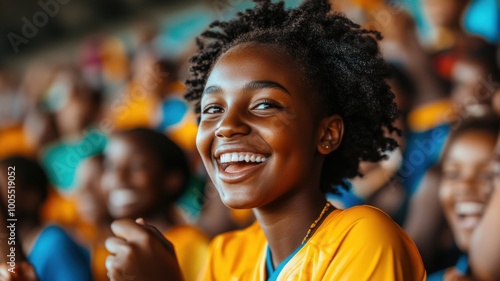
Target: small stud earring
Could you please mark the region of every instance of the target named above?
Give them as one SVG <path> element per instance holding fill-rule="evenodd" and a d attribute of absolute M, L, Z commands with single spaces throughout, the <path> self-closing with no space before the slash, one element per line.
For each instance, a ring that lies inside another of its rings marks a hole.
<path fill-rule="evenodd" d="M 329 149 L 330 148 L 329 144 L 327 144 L 323 143 L 322 146 L 324 149 Z"/>

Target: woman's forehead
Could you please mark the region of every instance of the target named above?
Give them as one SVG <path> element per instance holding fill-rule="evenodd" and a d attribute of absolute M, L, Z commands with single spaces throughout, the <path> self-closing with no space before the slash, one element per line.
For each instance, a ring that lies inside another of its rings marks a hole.
<path fill-rule="evenodd" d="M 216 62 L 207 80 L 205 88 L 215 85 L 220 86 L 240 86 L 251 81 L 273 81 L 285 87 L 299 90 L 307 86 L 307 81 L 303 73 L 301 65 L 288 54 L 283 48 L 273 44 L 243 43 L 226 51 Z"/>

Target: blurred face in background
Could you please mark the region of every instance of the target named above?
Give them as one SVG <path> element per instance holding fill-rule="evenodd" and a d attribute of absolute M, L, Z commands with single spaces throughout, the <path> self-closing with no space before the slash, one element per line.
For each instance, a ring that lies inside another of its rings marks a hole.
<path fill-rule="evenodd" d="M 453 68 L 451 79 L 453 86 L 451 94 L 451 98 L 455 105 L 459 105 L 462 110 L 472 113 L 476 115 L 480 115 L 491 110 L 491 104 L 494 94 L 494 90 L 488 81 L 490 73 L 485 66 L 478 61 L 470 59 L 462 59 L 457 61 Z"/>
<path fill-rule="evenodd" d="M 497 137 L 494 133 L 482 130 L 470 130 L 459 135 L 452 140 L 446 153 L 443 159 L 442 176 L 442 181 L 439 192 L 440 199 L 444 213 L 453 232 L 454 237 L 457 244 L 460 249 L 466 253 L 469 249 L 471 235 L 481 219 L 490 195 L 492 191 L 492 180 L 491 161 Z"/>
<path fill-rule="evenodd" d="M 96 224 L 101 222 L 107 218 L 108 214 L 102 190 L 100 186 L 103 169 L 103 159 L 97 156 L 95 156 L 85 160 L 78 168 L 77 172 L 76 191 L 75 189 L 74 200 L 80 217 L 87 222 L 92 224 Z"/>
<path fill-rule="evenodd" d="M 101 98 L 100 93 L 91 89 L 82 79 L 77 72 L 74 72 L 70 69 L 63 69 L 52 83 L 48 91 L 47 96 L 44 101 L 50 112 L 54 112 L 55 121 L 58 131 L 62 137 L 77 137 L 83 134 L 83 130 L 88 128 L 89 125 L 98 120 L 100 113 L 100 106 Z"/>
<path fill-rule="evenodd" d="M 461 23 L 462 16 L 468 5 L 469 0 L 423 0 L 423 10 L 426 15 L 426 17 L 430 24 L 436 27 L 455 27 Z"/>
<path fill-rule="evenodd" d="M 84 133 L 81 132 L 91 123 L 93 110 L 92 102 L 87 98 L 72 94 L 68 97 L 67 101 L 55 115 L 56 119 L 57 126 L 63 138 L 64 137 L 68 137 L 77 136 Z"/>
<path fill-rule="evenodd" d="M 492 106 L 496 114 L 500 116 L 500 88 L 497 88 L 493 96 L 492 101 Z"/>
<path fill-rule="evenodd" d="M 104 196 L 107 203 L 109 213 L 114 218 L 126 218 L 135 219 L 141 217 L 146 217 L 157 210 L 162 207 L 165 195 L 163 191 L 165 174 L 165 170 L 159 160 L 157 155 L 155 155 L 154 148 L 146 147 L 139 136 L 114 136 L 110 141 L 105 151 L 104 170 L 102 181 L 102 187 Z"/>
<path fill-rule="evenodd" d="M 494 176 L 493 185 L 496 191 L 500 190 L 500 138 L 497 138 L 497 143 L 494 154 L 494 159 L 492 165 L 493 174 Z M 498 94 L 500 97 L 500 90 L 499 88 Z"/>

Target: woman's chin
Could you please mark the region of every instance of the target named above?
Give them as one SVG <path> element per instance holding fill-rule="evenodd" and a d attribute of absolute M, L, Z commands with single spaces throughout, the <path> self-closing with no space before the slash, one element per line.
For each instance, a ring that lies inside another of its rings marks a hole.
<path fill-rule="evenodd" d="M 225 196 L 222 198 L 222 202 L 228 207 L 232 209 L 251 209 L 257 207 L 255 203 L 250 200 L 248 200 L 249 198 L 248 197 L 244 198 L 239 198 L 236 196 Z"/>

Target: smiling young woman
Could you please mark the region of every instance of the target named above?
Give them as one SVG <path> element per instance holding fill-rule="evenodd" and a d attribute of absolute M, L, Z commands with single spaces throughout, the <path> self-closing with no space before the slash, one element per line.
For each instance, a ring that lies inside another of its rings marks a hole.
<path fill-rule="evenodd" d="M 378 161 L 384 158 L 385 152 L 396 148 L 396 142 L 384 135 L 384 130 L 397 131 L 392 125 L 397 115 L 394 97 L 385 81 L 389 72 L 379 53 L 377 42 L 381 37 L 379 33 L 362 29 L 340 14 L 332 13 L 327 0 L 307 0 L 298 8 L 285 11 L 283 2 L 276 3 L 266 0 L 259 0 L 255 8 L 239 14 L 235 20 L 213 23 L 199 40 L 199 53 L 192 58 L 191 76 L 187 82 L 188 88 L 187 99 L 194 102 L 200 117 L 197 146 L 206 168 L 224 203 L 231 208 L 252 208 L 258 221 L 245 230 L 223 234 L 212 241 L 206 269 L 200 276 L 202 280 L 425 280 L 426 275 L 418 251 L 409 237 L 387 215 L 372 207 L 362 206 L 344 210 L 336 209 L 327 202 L 324 192 L 335 191 L 343 179 L 359 175 L 359 160 Z M 122 219 L 111 226 L 117 237 L 108 240 L 107 246 L 111 254 L 106 262 L 111 276 L 121 276 L 124 272 L 142 280 L 181 280 L 174 251 L 152 226 Z"/>

